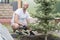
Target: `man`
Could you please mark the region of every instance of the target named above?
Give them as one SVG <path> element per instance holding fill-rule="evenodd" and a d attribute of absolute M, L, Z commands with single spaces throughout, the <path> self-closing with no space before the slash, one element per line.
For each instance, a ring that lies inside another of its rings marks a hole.
<path fill-rule="evenodd" d="M 28 22 L 30 16 L 28 12 L 27 13 L 27 9 L 29 5 L 29 4 L 25 2 L 23 5 L 23 7 L 16 10 L 14 13 L 12 20 L 12 27 L 14 31 L 14 32 L 18 29 L 20 28 L 18 27 L 25 27 L 30 30 L 29 26 L 28 28 L 28 24 L 29 20 Z M 21 31 L 20 30 L 20 32 L 21 32 Z"/>

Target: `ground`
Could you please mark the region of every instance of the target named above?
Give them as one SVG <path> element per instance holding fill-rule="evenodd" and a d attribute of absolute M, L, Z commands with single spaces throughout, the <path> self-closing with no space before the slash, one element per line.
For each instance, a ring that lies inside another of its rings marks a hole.
<path fill-rule="evenodd" d="M 8 29 L 10 33 L 13 33 L 12 28 L 9 24 L 7 25 L 8 24 L 3 24 L 6 28 L 7 26 L 7 30 Z M 53 35 L 60 37 L 60 32 L 52 32 Z M 14 38 L 14 40 L 19 40 L 16 38 Z"/>

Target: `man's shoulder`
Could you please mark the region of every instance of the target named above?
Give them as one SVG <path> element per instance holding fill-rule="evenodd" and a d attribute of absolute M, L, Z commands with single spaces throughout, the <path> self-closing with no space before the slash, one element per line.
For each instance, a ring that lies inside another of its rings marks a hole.
<path fill-rule="evenodd" d="M 21 10 L 22 12 L 22 8 L 18 8 L 14 13 L 20 13 Z"/>
<path fill-rule="evenodd" d="M 14 13 L 14 15 L 17 14 L 19 15 L 22 9 L 23 8 L 18 8 Z"/>
<path fill-rule="evenodd" d="M 15 11 L 18 11 L 19 9 L 19 11 L 23 9 L 21 8 L 19 8 Z"/>

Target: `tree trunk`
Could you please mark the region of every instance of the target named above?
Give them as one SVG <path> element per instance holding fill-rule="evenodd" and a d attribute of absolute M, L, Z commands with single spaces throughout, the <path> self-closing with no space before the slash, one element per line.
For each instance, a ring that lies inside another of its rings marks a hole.
<path fill-rule="evenodd" d="M 47 35 L 45 35 L 45 40 L 47 40 Z"/>

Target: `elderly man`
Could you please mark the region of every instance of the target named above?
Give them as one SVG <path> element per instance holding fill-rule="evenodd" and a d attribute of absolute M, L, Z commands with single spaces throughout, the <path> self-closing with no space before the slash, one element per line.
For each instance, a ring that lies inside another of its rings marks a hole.
<path fill-rule="evenodd" d="M 29 20 L 28 22 L 30 16 L 27 10 L 27 9 L 29 5 L 29 4 L 25 2 L 24 4 L 23 2 L 23 7 L 18 9 L 15 11 L 11 22 L 12 22 L 12 27 L 14 31 L 14 32 L 21 27 L 25 27 L 30 30 L 30 27 L 29 29 L 28 24 Z M 20 30 L 20 32 L 21 32 L 21 31 Z M 30 31 L 30 32 L 31 32 L 32 31 Z"/>

